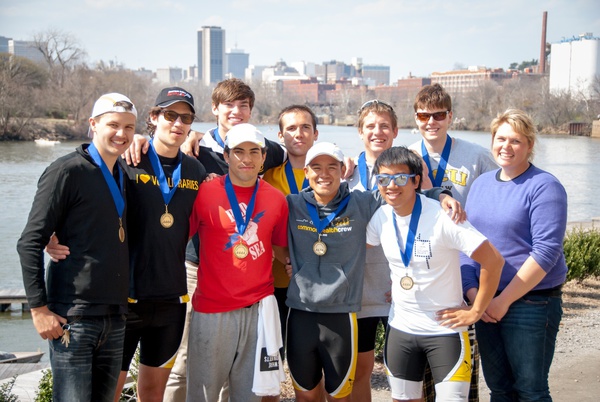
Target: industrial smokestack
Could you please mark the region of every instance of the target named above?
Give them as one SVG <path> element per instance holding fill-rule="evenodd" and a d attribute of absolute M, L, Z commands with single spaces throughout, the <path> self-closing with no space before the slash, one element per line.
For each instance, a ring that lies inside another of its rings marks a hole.
<path fill-rule="evenodd" d="M 540 74 L 545 74 L 546 70 L 546 40 L 547 18 L 547 11 L 543 12 L 542 30 L 541 45 L 540 52 L 540 56 L 538 65 Z"/>

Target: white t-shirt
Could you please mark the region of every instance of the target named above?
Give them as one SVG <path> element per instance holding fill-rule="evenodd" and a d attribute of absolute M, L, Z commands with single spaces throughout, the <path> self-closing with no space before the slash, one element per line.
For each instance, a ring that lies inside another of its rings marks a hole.
<path fill-rule="evenodd" d="M 448 217 L 438 203 L 420 195 L 422 210 L 417 229 L 413 251 L 408 269 L 403 263 L 394 227 L 392 206 L 383 205 L 372 218 L 367 228 L 367 243 L 371 245 L 381 245 L 391 268 L 392 291 L 392 305 L 389 318 L 389 325 L 401 331 L 417 335 L 427 335 L 446 334 L 465 331 L 467 327 L 451 329 L 440 325 L 435 318 L 436 311 L 447 308 L 454 308 L 464 305 L 462 290 L 459 256 L 460 251 L 469 256 L 487 239 L 467 222 L 457 225 Z M 406 242 L 411 216 L 401 217 L 396 214 L 396 219 L 402 250 L 406 248 Z M 400 286 L 400 281 L 406 274 L 414 280 L 414 286 L 407 291 Z"/>

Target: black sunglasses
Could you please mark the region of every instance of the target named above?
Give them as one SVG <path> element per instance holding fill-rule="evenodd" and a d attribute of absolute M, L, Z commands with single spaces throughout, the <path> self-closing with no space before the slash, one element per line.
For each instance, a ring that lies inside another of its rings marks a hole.
<path fill-rule="evenodd" d="M 192 114 L 180 114 L 174 111 L 165 109 L 160 112 L 163 113 L 165 120 L 169 121 L 170 122 L 174 122 L 179 118 L 181 118 L 181 122 L 184 124 L 191 124 L 194 120 L 196 115 Z"/>
<path fill-rule="evenodd" d="M 435 121 L 441 121 L 445 119 L 450 111 L 442 111 L 444 112 L 427 113 L 423 112 L 419 112 L 415 113 L 417 120 L 424 123 L 429 121 L 429 120 L 432 116 Z"/>

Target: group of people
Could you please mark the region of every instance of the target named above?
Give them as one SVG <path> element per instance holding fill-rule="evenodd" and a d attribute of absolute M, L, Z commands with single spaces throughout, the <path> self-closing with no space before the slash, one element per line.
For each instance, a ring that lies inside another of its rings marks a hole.
<path fill-rule="evenodd" d="M 134 137 L 137 110 L 129 98 L 113 92 L 97 99 L 90 118 L 91 142 L 51 164 L 41 176 L 29 219 L 18 244 L 27 296 L 36 330 L 49 342 L 54 401 L 118 400 L 138 344 L 140 360 L 137 389 L 139 401 L 277 401 L 286 358 L 298 401 L 370 401 L 376 332 L 381 322 L 386 328 L 384 358 L 394 401 L 432 400 L 449 401 L 478 400 L 479 350 L 484 375 L 494 401 L 549 400 L 548 375 L 561 316 L 561 288 L 567 269 L 561 247 L 566 227 L 566 192 L 556 178 L 532 165 L 536 126 L 523 111 L 508 109 L 492 122 L 492 152 L 447 134 L 453 119 L 451 98 L 439 84 L 425 86 L 414 101 L 415 120 L 423 139 L 409 147 L 393 145 L 399 129 L 394 108 L 378 99 L 367 102 L 359 110 L 357 127 L 365 149 L 352 161 L 335 144 L 318 140 L 317 119 L 310 107 L 292 104 L 279 113 L 279 143 L 267 139 L 249 122 L 255 100 L 252 89 L 237 78 L 219 82 L 212 93 L 212 110 L 218 126 L 202 135 L 190 129 L 196 113 L 193 96 L 181 87 L 162 89 L 147 119 L 150 141 Z M 43 254 L 45 247 L 52 259 L 45 269 Z"/>

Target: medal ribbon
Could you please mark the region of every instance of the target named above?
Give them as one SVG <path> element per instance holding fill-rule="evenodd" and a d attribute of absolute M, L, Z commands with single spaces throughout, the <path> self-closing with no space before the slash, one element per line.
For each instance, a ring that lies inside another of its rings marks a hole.
<path fill-rule="evenodd" d="M 93 160 L 100 168 L 111 194 L 116 207 L 119 218 L 122 218 L 125 205 L 125 202 L 123 194 L 123 185 L 124 187 L 123 173 L 117 161 L 117 168 L 119 175 L 120 188 L 118 187 L 114 177 L 103 160 L 94 144 L 92 142 L 87 149 L 89 154 Z"/>
<path fill-rule="evenodd" d="M 400 235 L 399 231 L 397 227 L 396 218 L 396 213 L 392 211 L 393 220 L 396 237 L 397 242 L 403 262 L 406 268 L 408 268 L 412 254 L 415 241 L 415 237 L 422 208 L 421 203 L 420 197 L 417 193 L 414 206 L 411 215 L 408 234 L 406 242 L 405 250 L 403 253 L 400 241 Z"/>
<path fill-rule="evenodd" d="M 182 154 L 178 150 L 177 165 L 172 174 L 173 187 L 169 188 L 166 176 L 159 158 L 154 148 L 152 140 L 151 140 L 148 152 L 148 156 L 157 179 L 165 204 L 168 205 L 174 194 L 180 181 L 181 176 Z"/>
<path fill-rule="evenodd" d="M 218 129 L 218 127 L 214 129 L 212 133 L 215 140 L 222 148 L 225 148 L 225 145 L 219 134 Z"/>
<path fill-rule="evenodd" d="M 246 216 L 245 221 L 242 215 L 232 183 L 228 173 L 225 178 L 225 188 L 228 199 L 232 209 L 239 235 L 243 235 L 251 219 L 253 213 L 256 196 L 259 185 L 259 180 L 257 180 L 252 196 L 246 210 Z"/>
<path fill-rule="evenodd" d="M 448 134 L 441 156 L 437 171 L 434 179 L 433 170 L 430 163 L 429 155 L 423 140 L 422 139 L 421 148 L 423 158 L 429 170 L 428 175 L 434 187 L 440 187 L 442 183 L 443 179 L 445 175 L 445 171 L 449 158 L 452 142 L 451 138 Z"/>
<path fill-rule="evenodd" d="M 290 189 L 290 193 L 293 194 L 297 194 L 300 192 L 299 191 L 293 170 L 293 169 L 289 160 L 285 162 L 285 173 L 288 184 Z M 307 179 L 305 178 L 304 178 L 302 186 L 302 188 L 306 188 L 309 184 Z"/>
<path fill-rule="evenodd" d="M 348 203 L 351 195 L 347 195 L 341 202 L 337 209 L 332 213 L 327 216 L 321 220 L 316 206 L 306 201 L 306 204 L 310 215 L 318 234 L 320 234 L 335 218 Z"/>
<path fill-rule="evenodd" d="M 371 190 L 370 185 L 370 177 L 368 167 L 366 161 L 365 153 L 364 151 L 359 155 L 358 159 L 358 163 L 359 175 L 361 183 L 363 187 L 366 191 L 370 191 Z"/>

